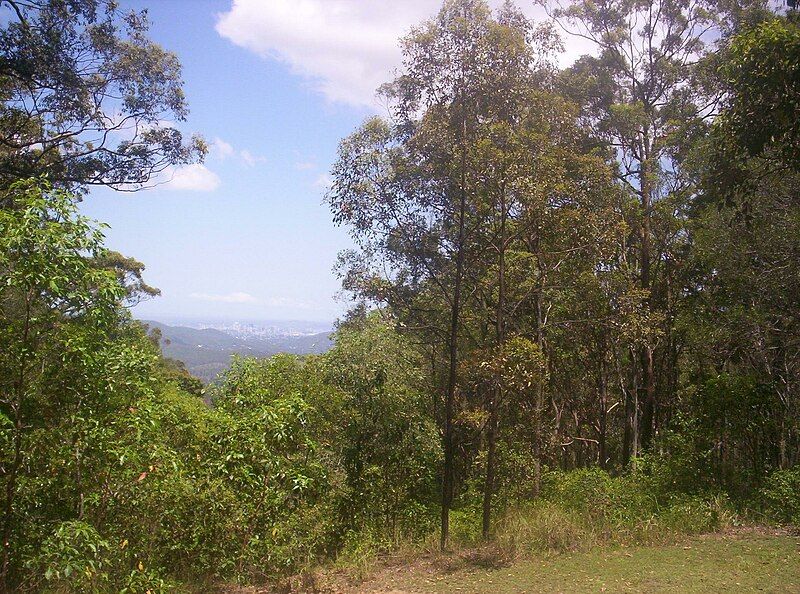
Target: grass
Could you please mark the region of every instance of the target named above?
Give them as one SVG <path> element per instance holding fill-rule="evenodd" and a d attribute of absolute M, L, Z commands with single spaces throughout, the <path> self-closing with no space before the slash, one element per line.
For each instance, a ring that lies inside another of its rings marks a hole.
<path fill-rule="evenodd" d="M 763 592 L 800 593 L 800 537 L 783 534 L 771 534 L 763 532 L 748 532 L 739 534 L 711 535 L 691 538 L 678 545 L 643 547 L 598 547 L 586 552 L 544 555 L 496 569 L 481 568 L 467 562 L 443 567 L 440 563 L 418 564 L 386 572 L 361 585 L 356 591 L 363 592 L 493 594 L 613 592 Z"/>

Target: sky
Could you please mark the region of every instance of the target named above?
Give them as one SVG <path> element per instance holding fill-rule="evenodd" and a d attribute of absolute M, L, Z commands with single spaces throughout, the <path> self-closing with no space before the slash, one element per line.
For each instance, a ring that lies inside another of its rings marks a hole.
<path fill-rule="evenodd" d="M 122 8 L 149 10 L 151 39 L 177 55 L 183 66 L 184 88 L 190 108 L 189 118 L 177 126 L 185 133 L 202 135 L 211 148 L 205 162 L 172 170 L 169 182 L 149 190 L 122 194 L 106 188 L 94 189 L 81 205 L 86 215 L 109 224 L 107 246 L 146 264 L 145 281 L 161 289 L 162 296 L 137 305 L 133 315 L 143 319 L 309 320 L 331 322 L 345 312 L 347 304 L 339 294 L 340 283 L 333 270 L 337 253 L 351 245 L 345 229 L 335 227 L 323 198 L 338 143 L 374 113 L 385 114 L 373 91 L 392 77 L 402 60 L 397 40 L 413 26 L 434 15 L 441 5 L 439 0 L 154 0 L 121 0 Z M 529 0 L 519 4 L 531 17 L 543 17 Z M 569 56 L 580 49 L 571 44 Z"/>

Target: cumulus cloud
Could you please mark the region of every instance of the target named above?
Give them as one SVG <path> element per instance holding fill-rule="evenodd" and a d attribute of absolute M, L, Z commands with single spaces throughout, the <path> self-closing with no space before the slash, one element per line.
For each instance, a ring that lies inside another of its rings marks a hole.
<path fill-rule="evenodd" d="M 393 71 L 401 65 L 401 52 L 397 43 L 412 27 L 433 16 L 441 6 L 441 0 L 405 0 L 397 2 L 349 0 L 233 0 L 231 9 L 219 15 L 216 27 L 218 33 L 232 42 L 265 58 L 283 61 L 296 73 L 307 78 L 313 87 L 331 101 L 375 108 L 375 88 L 392 78 Z M 519 1 L 520 7 L 530 17 L 541 21 L 545 12 L 531 2 Z M 504 0 L 489 0 L 493 7 L 499 7 Z M 572 50 L 567 56 L 574 58 L 579 54 Z"/>
<path fill-rule="evenodd" d="M 209 154 L 214 157 L 223 160 L 235 154 L 235 150 L 231 144 L 216 136 L 209 146 Z"/>
<path fill-rule="evenodd" d="M 246 149 L 237 150 L 229 143 L 216 136 L 210 145 L 209 152 L 211 156 L 219 160 L 223 161 L 231 157 L 238 157 L 246 166 L 252 166 L 258 163 L 263 163 L 267 162 L 266 157 L 254 154 L 250 151 Z"/>
<path fill-rule="evenodd" d="M 203 164 L 197 163 L 173 168 L 164 173 L 167 181 L 163 184 L 164 189 L 179 191 L 191 191 L 210 192 L 216 190 L 219 186 L 221 182 L 219 176 L 210 170 Z"/>
<path fill-rule="evenodd" d="M 226 294 L 191 293 L 190 298 L 203 301 L 230 303 L 257 303 L 258 301 L 255 297 L 248 293 L 244 292 L 235 292 Z"/>
<path fill-rule="evenodd" d="M 331 100 L 357 105 L 371 105 L 375 88 L 387 79 L 387 73 L 400 62 L 400 54 L 396 42 L 409 26 L 428 15 L 430 2 L 422 0 L 409 0 L 402 2 L 366 2 L 356 0 L 234 0 L 231 9 L 219 17 L 216 29 L 223 37 L 263 57 L 284 61 L 297 73 L 312 79 L 314 87 Z"/>
<path fill-rule="evenodd" d="M 251 167 L 258 163 L 265 163 L 267 160 L 265 156 L 255 155 L 246 149 L 244 149 L 239 152 L 239 156 L 245 164 Z"/>

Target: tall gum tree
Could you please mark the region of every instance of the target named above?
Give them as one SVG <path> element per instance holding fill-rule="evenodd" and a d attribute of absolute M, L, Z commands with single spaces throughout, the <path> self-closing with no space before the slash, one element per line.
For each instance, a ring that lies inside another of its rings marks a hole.
<path fill-rule="evenodd" d="M 359 278 L 354 288 L 374 301 L 383 299 L 394 306 L 413 311 L 421 308 L 416 293 L 434 294 L 435 331 L 444 351 L 444 377 L 440 384 L 441 395 L 440 418 L 443 454 L 441 510 L 441 548 L 448 546 L 449 514 L 453 499 L 454 467 L 453 420 L 456 400 L 460 318 L 463 304 L 463 286 L 471 189 L 466 165 L 467 151 L 473 134 L 483 63 L 479 58 L 489 16 L 488 8 L 481 2 L 447 2 L 436 18 L 413 32 L 404 41 L 404 73 L 383 90 L 394 103 L 394 126 L 374 121 L 342 145 L 329 197 L 336 222 L 350 224 L 361 247 Z M 353 280 L 354 260 L 351 256 L 348 275 Z M 378 257 L 371 265 L 364 262 L 372 255 Z M 365 151 L 363 139 L 371 143 Z M 380 266 L 388 270 L 388 274 L 379 271 Z"/>
<path fill-rule="evenodd" d="M 626 407 L 628 414 L 623 460 L 637 454 L 637 443 L 648 450 L 659 427 L 659 397 L 666 398 L 675 385 L 678 346 L 672 328 L 676 258 L 685 234 L 681 231 L 684 204 L 692 195 L 691 183 L 683 173 L 682 162 L 687 141 L 704 133 L 717 108 L 719 93 L 709 92 L 698 82 L 710 42 L 722 39 L 738 23 L 762 10 L 762 2 L 743 3 L 730 6 L 699 0 L 604 0 L 600 2 L 580 0 L 564 6 L 543 2 L 558 24 L 569 33 L 591 41 L 596 55 L 582 57 L 565 74 L 565 88 L 583 108 L 584 118 L 601 141 L 612 150 L 618 161 L 617 180 L 639 201 L 639 209 L 631 221 L 630 262 L 635 264 L 635 275 L 650 315 L 650 334 L 632 354 L 638 368 Z"/>
<path fill-rule="evenodd" d="M 182 87 L 180 64 L 176 56 L 149 40 L 147 12 L 122 11 L 114 0 L 5 0 L 0 3 L 0 143 L 0 183 L 5 187 L 20 179 L 45 175 L 55 184 L 79 191 L 98 184 L 129 192 L 162 180 L 158 175 L 173 166 L 200 161 L 207 149 L 198 136 L 187 140 L 174 123 L 185 120 L 188 110 Z"/>
<path fill-rule="evenodd" d="M 552 36 L 543 31 L 539 37 L 511 7 L 504 8 L 495 19 L 485 2 L 474 0 L 447 1 L 436 18 L 413 30 L 403 42 L 404 62 L 402 74 L 382 89 L 392 105 L 392 123 L 372 120 L 342 143 L 333 172 L 333 184 L 328 196 L 336 222 L 349 225 L 359 250 L 341 256 L 345 288 L 402 312 L 409 327 L 427 331 L 440 347 L 434 356 L 432 368 L 441 397 L 437 407 L 442 433 L 443 464 L 442 481 L 441 547 L 447 547 L 450 511 L 454 494 L 454 418 L 457 404 L 460 349 L 465 340 L 462 315 L 466 302 L 475 297 L 473 268 L 483 264 L 474 250 L 482 244 L 477 239 L 485 222 L 481 215 L 482 176 L 487 172 L 473 159 L 481 125 L 521 97 L 520 88 L 536 65 L 529 43 L 548 43 Z"/>
<path fill-rule="evenodd" d="M 579 128 L 577 109 L 554 94 L 553 54 L 559 43 L 549 27 L 535 27 L 508 4 L 494 18 L 484 2 L 447 2 L 437 18 L 416 30 L 404 41 L 404 73 L 383 89 L 393 105 L 392 122 L 372 119 L 341 144 L 328 198 L 336 222 L 349 226 L 358 249 L 341 255 L 340 266 L 345 288 L 368 300 L 388 305 L 406 331 L 437 346 L 431 350 L 432 374 L 439 398 L 435 407 L 442 432 L 442 547 L 446 547 L 450 507 L 453 503 L 457 440 L 469 431 L 456 418 L 464 404 L 462 369 L 483 358 L 495 374 L 490 381 L 479 381 L 476 389 L 486 420 L 477 429 L 484 441 L 483 536 L 489 536 L 497 461 L 496 447 L 504 410 L 519 405 L 527 396 L 508 390 L 503 350 L 508 338 L 533 341 L 535 352 L 543 353 L 548 309 L 563 289 L 550 288 L 572 282 L 561 271 L 575 271 L 577 259 L 585 261 L 591 274 L 621 227 L 619 198 L 604 153 L 591 154 Z M 536 420 L 532 438 L 537 469 L 544 455 L 544 372 L 539 368 L 527 389 L 536 393 L 530 412 Z M 508 272 L 521 282 L 507 283 Z"/>

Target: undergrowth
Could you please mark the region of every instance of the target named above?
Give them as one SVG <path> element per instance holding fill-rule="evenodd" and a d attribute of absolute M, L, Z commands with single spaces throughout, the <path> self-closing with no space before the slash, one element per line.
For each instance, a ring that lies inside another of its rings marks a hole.
<path fill-rule="evenodd" d="M 394 547 L 368 535 L 350 534 L 344 547 L 334 563 L 321 570 L 306 572 L 303 577 L 292 580 L 298 591 L 316 591 L 331 575 L 349 582 L 361 582 L 377 568 L 394 563 L 408 564 L 423 557 L 448 571 L 467 566 L 498 567 L 536 555 L 583 551 L 599 546 L 629 546 L 673 543 L 686 536 L 723 530 L 738 521 L 734 508 L 726 496 L 717 493 L 705 494 L 673 493 L 656 485 L 661 479 L 656 473 L 635 473 L 615 477 L 599 469 L 586 469 L 567 472 L 550 472 L 545 475 L 540 495 L 536 500 L 508 503 L 498 512 L 490 538 L 484 541 L 481 532 L 481 509 L 476 504 L 451 511 L 449 549 L 447 554 L 439 553 L 439 533 L 434 531 L 421 539 L 396 543 Z"/>

